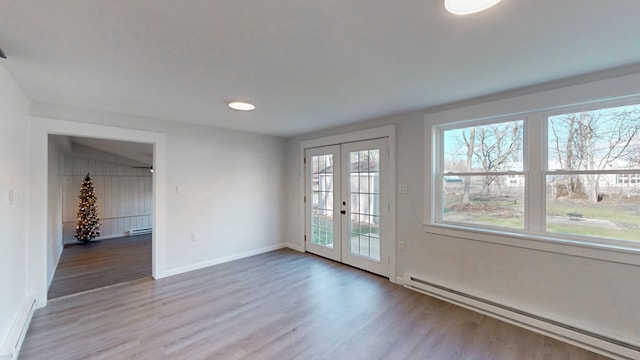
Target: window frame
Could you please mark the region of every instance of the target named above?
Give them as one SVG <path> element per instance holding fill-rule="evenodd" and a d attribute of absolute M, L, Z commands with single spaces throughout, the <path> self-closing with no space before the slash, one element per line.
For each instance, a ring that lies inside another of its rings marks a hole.
<path fill-rule="evenodd" d="M 479 120 L 465 121 L 433 127 L 436 134 L 436 146 L 434 154 L 435 171 L 433 181 L 434 186 L 435 204 L 435 211 L 433 212 L 434 222 L 440 224 L 448 224 L 461 227 L 468 227 L 484 229 L 495 231 L 522 231 L 528 229 L 528 223 L 526 215 L 524 216 L 522 229 L 494 226 L 483 224 L 464 222 L 459 222 L 443 219 L 444 194 L 444 177 L 448 174 L 455 176 L 481 176 L 489 174 L 496 175 L 523 175 L 525 182 L 523 197 L 525 214 L 528 201 L 527 190 L 528 183 L 527 158 L 527 125 L 528 121 L 526 116 L 505 116 L 501 117 L 489 118 Z M 444 134 L 446 131 L 505 123 L 515 122 L 520 120 L 523 126 L 522 151 L 522 170 L 518 171 L 480 172 L 445 172 L 444 157 Z M 436 192 L 435 189 L 442 189 Z"/>
<path fill-rule="evenodd" d="M 640 94 L 615 98 L 563 105 L 533 108 L 527 111 L 514 111 L 507 115 L 491 115 L 478 117 L 466 116 L 470 120 L 445 121 L 458 113 L 469 114 L 478 109 L 478 113 L 487 113 L 486 108 L 494 103 L 474 105 L 458 111 L 454 110 L 429 122 L 429 115 L 425 116 L 425 140 L 427 160 L 425 170 L 425 222 L 423 228 L 426 233 L 511 246 L 618 262 L 636 265 L 640 265 L 640 242 L 546 232 L 546 196 L 541 198 L 540 194 L 546 194 L 546 176 L 557 172 L 548 170 L 548 117 L 575 112 L 588 111 L 631 105 L 640 105 Z M 512 121 L 523 120 L 523 171 L 525 178 L 524 229 L 519 229 L 481 225 L 472 223 L 451 222 L 443 221 L 441 212 L 443 197 L 442 191 L 444 164 L 444 131 L 454 129 Z M 623 173 L 640 173 L 634 170 L 617 170 Z M 610 174 L 618 171 L 605 171 Z M 510 101 L 506 99 L 498 102 Z"/>
<path fill-rule="evenodd" d="M 635 105 L 640 106 L 640 98 L 635 97 L 630 99 L 602 101 L 594 102 L 584 105 L 574 105 L 543 112 L 543 145 L 544 154 L 541 172 L 542 172 L 542 185 L 546 191 L 546 177 L 550 175 L 568 175 L 573 174 L 577 175 L 596 174 L 626 174 L 630 176 L 633 174 L 640 174 L 640 168 L 631 170 L 624 170 L 620 169 L 616 170 L 549 170 L 549 120 L 551 117 L 573 113 L 588 112 L 619 107 Z M 542 230 L 546 236 L 557 237 L 563 239 L 576 240 L 588 243 L 596 243 L 615 246 L 624 246 L 627 244 L 634 244 L 635 242 L 627 240 L 620 240 L 608 238 L 593 237 L 575 234 L 568 234 L 556 233 L 547 231 L 547 226 L 546 217 L 547 211 L 546 200 L 543 204 L 544 208 Z"/>

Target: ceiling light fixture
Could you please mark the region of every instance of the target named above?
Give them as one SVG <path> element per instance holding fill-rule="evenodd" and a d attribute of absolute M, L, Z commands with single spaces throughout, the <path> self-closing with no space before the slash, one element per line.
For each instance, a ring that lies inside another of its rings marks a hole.
<path fill-rule="evenodd" d="M 457 15 L 466 15 L 471 14 L 485 10 L 495 5 L 502 0 L 444 0 L 444 5 L 447 11 Z"/>
<path fill-rule="evenodd" d="M 229 101 L 228 102 L 228 106 L 232 109 L 239 111 L 250 111 L 255 110 L 256 106 L 251 103 L 245 101 L 231 100 Z"/>

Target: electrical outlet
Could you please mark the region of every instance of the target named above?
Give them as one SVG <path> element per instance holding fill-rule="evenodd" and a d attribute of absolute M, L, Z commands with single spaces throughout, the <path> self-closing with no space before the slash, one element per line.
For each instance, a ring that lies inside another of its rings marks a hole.
<path fill-rule="evenodd" d="M 405 249 L 405 241 L 399 241 L 398 244 L 398 249 L 404 251 Z"/>
<path fill-rule="evenodd" d="M 196 241 L 197 239 L 197 234 L 195 233 L 191 233 L 191 237 L 190 235 L 191 241 Z"/>
<path fill-rule="evenodd" d="M 408 194 L 408 185 L 406 184 L 400 184 L 399 187 L 399 193 L 402 194 Z"/>

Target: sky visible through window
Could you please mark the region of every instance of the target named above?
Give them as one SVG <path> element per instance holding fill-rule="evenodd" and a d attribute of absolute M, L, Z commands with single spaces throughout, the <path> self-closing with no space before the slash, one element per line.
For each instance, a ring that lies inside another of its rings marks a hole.
<path fill-rule="evenodd" d="M 444 158 L 444 172 L 470 172 L 521 171 L 523 167 L 523 135 L 524 120 L 513 121 L 448 130 L 443 132 Z M 473 154 L 469 157 L 469 149 Z"/>
<path fill-rule="evenodd" d="M 597 110 L 564 114 L 548 117 L 548 170 L 606 170 L 639 168 L 640 160 L 640 137 L 638 133 L 640 128 L 640 106 L 632 105 Z"/>

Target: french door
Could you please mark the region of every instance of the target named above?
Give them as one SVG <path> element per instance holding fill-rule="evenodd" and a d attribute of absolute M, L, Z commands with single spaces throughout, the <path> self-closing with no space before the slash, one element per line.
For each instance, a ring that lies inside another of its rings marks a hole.
<path fill-rule="evenodd" d="M 388 138 L 376 139 L 308 149 L 305 152 L 306 194 L 306 251 L 381 275 L 389 277 L 390 269 L 389 259 L 390 245 L 387 233 L 390 210 L 389 201 Z"/>

